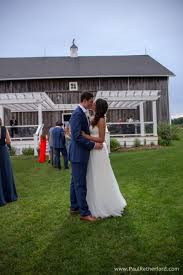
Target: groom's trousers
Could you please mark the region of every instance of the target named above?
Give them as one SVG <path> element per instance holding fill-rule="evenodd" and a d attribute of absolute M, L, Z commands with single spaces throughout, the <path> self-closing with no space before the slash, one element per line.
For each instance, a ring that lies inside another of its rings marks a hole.
<path fill-rule="evenodd" d="M 91 215 L 90 210 L 89 212 L 88 206 L 86 200 L 87 188 L 86 183 L 87 163 L 72 163 L 74 162 L 71 163 L 72 167 L 72 176 L 70 190 L 71 209 L 75 210 L 79 208 L 81 217 L 82 216 L 86 216 Z"/>

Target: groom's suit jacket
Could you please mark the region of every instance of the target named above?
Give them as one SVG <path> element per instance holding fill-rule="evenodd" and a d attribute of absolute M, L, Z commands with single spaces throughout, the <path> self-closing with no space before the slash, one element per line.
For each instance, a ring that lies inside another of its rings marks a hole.
<path fill-rule="evenodd" d="M 86 116 L 82 109 L 78 106 L 74 111 L 71 116 L 70 120 L 71 134 L 71 141 L 69 149 L 69 158 L 71 162 L 80 163 L 84 163 L 88 162 L 89 158 L 90 150 L 94 149 L 95 143 L 93 142 L 88 140 L 81 135 L 81 131 L 84 131 L 86 134 L 90 134 L 89 129 L 88 121 Z"/>

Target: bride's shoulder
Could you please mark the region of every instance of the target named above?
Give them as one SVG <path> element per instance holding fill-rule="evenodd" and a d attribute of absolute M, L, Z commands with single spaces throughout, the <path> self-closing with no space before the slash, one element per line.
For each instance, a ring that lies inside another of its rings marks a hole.
<path fill-rule="evenodd" d="M 98 122 L 98 126 L 97 124 L 98 128 L 102 128 L 106 126 L 106 123 L 105 118 L 100 118 Z"/>
<path fill-rule="evenodd" d="M 106 122 L 105 118 L 101 117 L 98 122 L 98 124 L 105 124 Z"/>

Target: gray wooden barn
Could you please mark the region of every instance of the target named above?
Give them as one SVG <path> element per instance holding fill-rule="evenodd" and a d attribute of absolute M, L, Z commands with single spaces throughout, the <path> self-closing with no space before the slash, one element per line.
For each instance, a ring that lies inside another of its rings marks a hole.
<path fill-rule="evenodd" d="M 170 118 L 169 107 L 169 77 L 174 75 L 172 72 L 148 55 L 114 56 L 78 56 L 78 47 L 73 43 L 70 49 L 70 56 L 62 57 L 41 57 L 19 58 L 0 58 L 0 116 L 4 119 L 4 123 L 8 126 L 11 115 L 15 116 L 19 125 L 38 125 L 43 122 L 46 127 L 54 125 L 57 120 L 61 118 L 65 121 L 68 121 L 71 113 L 79 101 L 81 93 L 85 91 L 91 92 L 97 97 L 102 97 L 107 99 L 109 103 L 109 110 L 107 116 L 107 122 L 113 124 L 126 122 L 128 117 L 133 117 L 133 121 L 137 122 L 141 122 L 141 134 L 144 134 L 142 125 L 147 122 L 156 124 L 163 122 L 169 122 Z M 154 135 L 157 135 L 156 130 L 154 127 Z M 139 134 L 138 129 L 133 134 Z M 122 130 L 121 134 L 125 134 Z"/>

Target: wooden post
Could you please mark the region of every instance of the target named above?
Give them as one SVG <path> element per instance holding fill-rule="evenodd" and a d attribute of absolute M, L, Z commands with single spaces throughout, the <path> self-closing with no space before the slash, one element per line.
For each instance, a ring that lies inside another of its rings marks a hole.
<path fill-rule="evenodd" d="M 42 125 L 42 106 L 40 102 L 38 105 L 38 125 Z"/>
<path fill-rule="evenodd" d="M 145 135 L 144 128 L 144 107 L 143 102 L 140 102 L 140 118 L 141 132 L 141 136 L 144 136 Z"/>
<path fill-rule="evenodd" d="M 152 105 L 153 117 L 153 135 L 156 136 L 157 136 L 157 114 L 156 101 L 152 101 Z"/>

